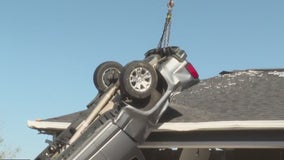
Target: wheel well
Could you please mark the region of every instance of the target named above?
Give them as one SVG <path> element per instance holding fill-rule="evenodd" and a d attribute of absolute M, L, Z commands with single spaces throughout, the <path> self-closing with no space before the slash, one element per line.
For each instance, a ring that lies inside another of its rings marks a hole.
<path fill-rule="evenodd" d="M 164 78 L 161 74 L 160 72 L 157 72 L 158 77 L 158 81 L 157 85 L 156 90 L 162 94 L 164 94 L 164 93 L 167 89 L 168 88 L 168 84 L 167 84 L 165 79 Z"/>

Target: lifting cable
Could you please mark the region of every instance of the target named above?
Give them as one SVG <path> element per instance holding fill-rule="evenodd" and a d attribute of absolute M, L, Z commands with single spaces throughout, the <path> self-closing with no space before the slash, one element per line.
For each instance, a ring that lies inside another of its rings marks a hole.
<path fill-rule="evenodd" d="M 168 10 L 164 26 L 163 32 L 158 45 L 157 48 L 164 48 L 169 46 L 170 31 L 171 25 L 172 13 L 172 9 L 174 6 L 174 2 L 173 0 L 169 0 L 169 2 L 167 4 Z"/>

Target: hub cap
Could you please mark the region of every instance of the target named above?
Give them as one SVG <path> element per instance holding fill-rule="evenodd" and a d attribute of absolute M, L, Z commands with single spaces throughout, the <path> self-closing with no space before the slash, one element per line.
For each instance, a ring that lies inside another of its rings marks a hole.
<path fill-rule="evenodd" d="M 130 84 L 132 88 L 136 91 L 140 92 L 144 92 L 150 88 L 152 81 L 152 77 L 149 71 L 146 69 L 142 67 L 138 67 L 133 70 L 130 75 Z"/>
<path fill-rule="evenodd" d="M 108 87 L 112 84 L 116 82 L 118 80 L 120 72 L 117 68 L 108 68 L 102 75 L 103 84 Z"/>

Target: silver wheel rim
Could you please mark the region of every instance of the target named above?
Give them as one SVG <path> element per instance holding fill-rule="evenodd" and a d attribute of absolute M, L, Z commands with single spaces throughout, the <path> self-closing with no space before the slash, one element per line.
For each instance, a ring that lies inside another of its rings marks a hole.
<path fill-rule="evenodd" d="M 139 68 L 136 68 L 130 73 L 130 77 L 129 78 L 130 84 L 133 89 L 138 92 L 143 92 L 147 91 L 150 87 L 152 82 L 152 77 L 150 72 L 146 69 L 142 67 L 137 67 Z"/>
<path fill-rule="evenodd" d="M 103 72 L 102 77 L 102 81 L 105 86 L 108 87 L 111 85 L 109 77 L 108 78 L 109 74 L 115 75 L 113 74 L 117 73 L 120 74 L 120 71 L 116 68 L 110 67 L 112 68 L 109 68 Z M 108 80 L 108 84 L 107 85 L 106 80 Z"/>

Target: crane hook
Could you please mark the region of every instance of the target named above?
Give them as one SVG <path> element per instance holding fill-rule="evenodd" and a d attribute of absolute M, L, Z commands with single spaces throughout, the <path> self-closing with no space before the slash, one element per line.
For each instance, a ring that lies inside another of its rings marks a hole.
<path fill-rule="evenodd" d="M 174 6 L 174 1 L 173 0 L 169 0 L 168 4 L 167 5 L 169 10 L 171 10 Z"/>

